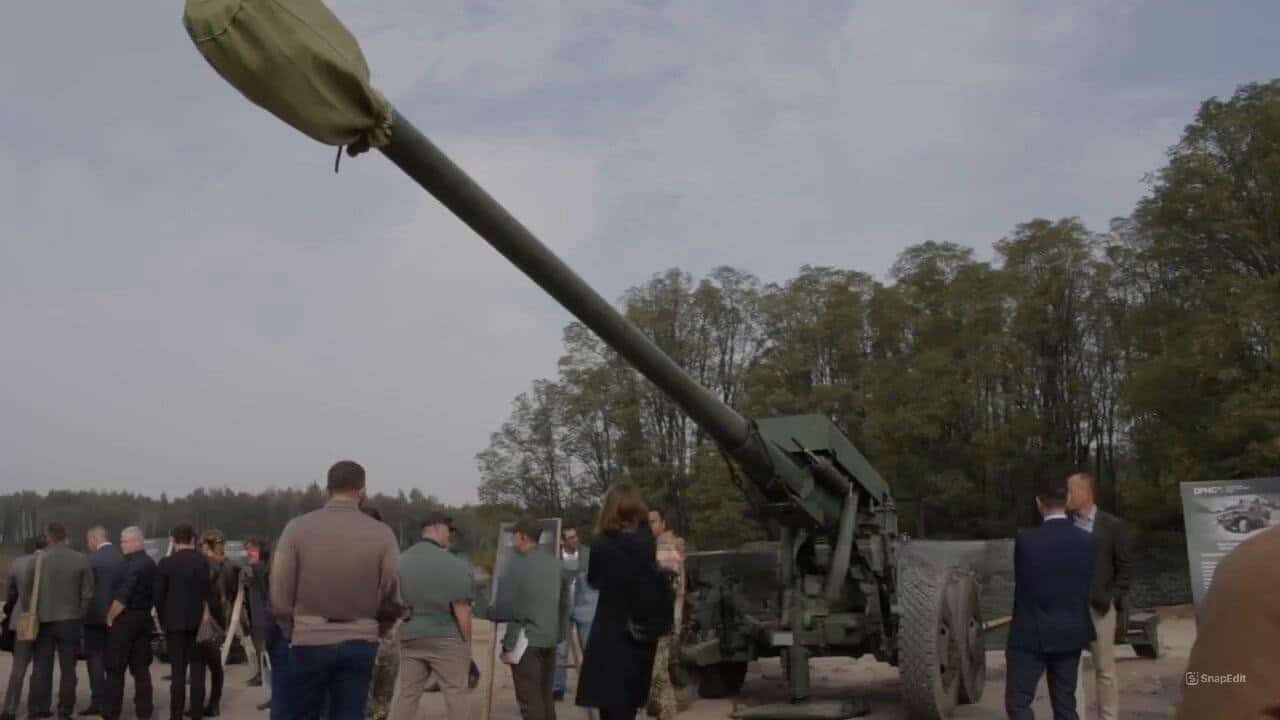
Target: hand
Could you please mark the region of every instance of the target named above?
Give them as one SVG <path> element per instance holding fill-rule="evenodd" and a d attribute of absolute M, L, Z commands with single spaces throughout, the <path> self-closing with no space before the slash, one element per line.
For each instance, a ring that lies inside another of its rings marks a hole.
<path fill-rule="evenodd" d="M 117 600 L 112 602 L 107 614 L 107 623 L 108 627 L 112 626 L 115 620 L 124 610 L 124 605 Z"/>

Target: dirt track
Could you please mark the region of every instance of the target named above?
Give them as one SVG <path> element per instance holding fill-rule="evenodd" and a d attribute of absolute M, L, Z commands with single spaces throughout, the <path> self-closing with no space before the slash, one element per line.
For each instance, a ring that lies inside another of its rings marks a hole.
<path fill-rule="evenodd" d="M 1158 660 L 1141 660 L 1125 648 L 1119 664 L 1122 689 L 1122 718 L 1140 720 L 1172 717 L 1195 628 L 1185 607 L 1161 611 L 1162 657 Z M 898 683 L 896 669 L 872 660 L 823 659 L 812 662 L 814 697 L 836 699 L 858 694 L 867 697 L 873 706 L 869 718 L 907 720 L 897 701 Z M 736 704 L 747 705 L 786 701 L 786 691 L 777 660 L 757 662 L 751 669 L 744 690 L 736 700 L 698 700 L 679 716 L 684 720 L 719 720 L 729 716 Z M 245 687 L 249 668 L 239 664 L 228 669 L 222 716 L 234 720 L 266 717 L 266 713 L 257 711 L 255 706 L 267 698 L 266 689 Z M 988 683 L 981 704 L 960 709 L 955 718 L 994 720 L 1003 717 L 1004 665 L 1002 653 L 988 652 Z M 494 720 L 518 720 L 509 673 L 501 665 L 495 679 Z M 153 667 L 157 720 L 168 717 L 168 683 L 161 680 L 169 668 L 158 664 Z M 485 668 L 483 660 L 491 638 L 489 624 L 478 623 L 475 646 L 477 661 Z M 427 696 L 420 718 L 443 718 L 443 700 L 436 694 Z M 586 712 L 567 703 L 557 707 L 561 720 L 586 720 Z M 484 678 L 479 689 L 473 696 L 472 719 L 482 718 Z M 88 686 L 81 663 L 77 711 L 87 704 Z M 1037 717 L 1051 717 L 1042 686 L 1036 705 Z M 6 653 L 0 654 L 0 679 L 7 679 L 11 656 Z M 126 686 L 126 705 L 131 704 L 132 682 Z M 132 706 L 127 706 L 124 717 L 133 718 Z M 19 717 L 25 716 L 25 696 Z"/>

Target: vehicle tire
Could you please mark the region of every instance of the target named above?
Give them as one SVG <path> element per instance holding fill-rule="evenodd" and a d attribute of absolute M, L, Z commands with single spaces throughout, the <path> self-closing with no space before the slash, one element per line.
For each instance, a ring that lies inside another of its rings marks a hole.
<path fill-rule="evenodd" d="M 950 717 L 958 702 L 962 683 L 960 667 L 961 645 L 955 603 L 949 602 L 948 586 L 959 576 L 951 571 L 922 566 L 902 570 L 898 596 L 901 613 L 899 625 L 900 665 L 903 699 L 912 720 L 944 720 Z"/>
<path fill-rule="evenodd" d="M 957 629 L 960 635 L 960 668 L 961 680 L 958 704 L 975 704 L 981 701 L 986 681 L 986 651 L 983 634 L 978 582 L 972 573 L 959 575 L 958 581 L 949 586 L 955 591 L 958 625 Z"/>
<path fill-rule="evenodd" d="M 736 696 L 744 684 L 748 663 L 744 662 L 722 662 L 699 668 L 696 673 L 698 681 L 698 696 L 705 699 L 718 699 Z"/>
<path fill-rule="evenodd" d="M 1237 532 L 1242 533 L 1246 533 L 1250 531 L 1250 525 L 1249 521 L 1245 518 L 1240 518 L 1236 524 L 1236 528 Z"/>

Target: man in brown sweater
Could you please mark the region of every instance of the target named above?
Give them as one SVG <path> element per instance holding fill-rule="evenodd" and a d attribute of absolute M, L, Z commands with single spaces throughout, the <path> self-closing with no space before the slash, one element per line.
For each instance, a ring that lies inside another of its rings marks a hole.
<path fill-rule="evenodd" d="M 1177 713 L 1180 720 L 1227 718 L 1245 720 L 1280 719 L 1280 637 L 1280 575 L 1276 571 L 1280 550 L 1280 527 L 1272 527 L 1245 541 L 1228 554 L 1216 568 L 1209 590 L 1198 613 L 1197 638 L 1191 652 L 1183 684 L 1183 701 Z"/>
<path fill-rule="evenodd" d="M 328 474 L 329 501 L 323 508 L 291 520 L 282 533 L 275 553 L 270 580 L 270 600 L 273 615 L 290 641 L 286 668 L 278 672 L 273 693 L 273 717 L 318 717 L 327 706 L 329 718 L 363 718 L 379 637 L 379 623 L 387 609 L 397 605 L 399 546 L 389 527 L 360 511 L 365 495 L 365 470 L 357 463 L 343 460 L 333 465 Z"/>

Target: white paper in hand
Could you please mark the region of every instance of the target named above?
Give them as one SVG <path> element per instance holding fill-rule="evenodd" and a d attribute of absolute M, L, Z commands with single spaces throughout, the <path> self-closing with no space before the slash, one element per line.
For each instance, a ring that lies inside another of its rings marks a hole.
<path fill-rule="evenodd" d="M 518 664 L 523 656 L 528 647 L 528 640 L 524 629 L 520 629 L 515 645 L 510 652 L 505 652 L 500 655 L 500 659 L 505 663 L 512 665 Z"/>

